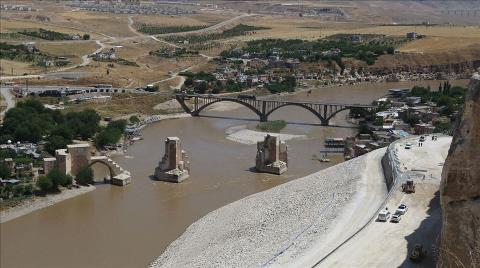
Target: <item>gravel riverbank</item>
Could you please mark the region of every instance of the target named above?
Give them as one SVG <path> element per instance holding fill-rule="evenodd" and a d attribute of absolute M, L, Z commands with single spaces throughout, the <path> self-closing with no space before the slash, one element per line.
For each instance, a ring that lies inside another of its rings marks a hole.
<path fill-rule="evenodd" d="M 278 133 L 269 133 L 260 131 L 256 131 L 245 128 L 248 126 L 242 125 L 238 126 L 232 127 L 226 130 L 227 139 L 232 141 L 244 144 L 255 144 L 260 141 L 263 141 L 266 135 L 268 134 L 279 137 L 282 141 L 286 141 L 294 139 L 302 139 L 307 137 L 304 135 L 298 135 Z"/>
<path fill-rule="evenodd" d="M 151 267 L 245 267 L 273 265 L 290 266 L 300 260 L 304 260 L 306 254 L 311 254 L 311 250 L 319 246 L 327 235 L 327 231 L 341 234 L 335 230 L 348 226 L 352 229 L 351 225 L 357 223 L 353 217 L 358 205 L 350 205 L 365 200 L 372 199 L 368 205 L 377 208 L 387 192 L 379 160 L 386 150 L 381 149 L 371 153 L 265 191 L 250 196 L 213 211 L 187 228 L 184 234 L 171 244 L 161 256 L 151 264 Z M 379 194 L 380 198 L 370 198 Z M 373 179 L 376 186 L 371 187 Z"/>
<path fill-rule="evenodd" d="M 19 205 L 0 212 L 0 223 L 6 222 L 25 215 L 37 210 L 50 206 L 63 201 L 94 190 L 96 186 L 83 186 L 79 188 L 69 189 L 64 189 L 61 193 L 48 195 L 44 197 L 36 197 L 32 200 L 28 200 Z"/>

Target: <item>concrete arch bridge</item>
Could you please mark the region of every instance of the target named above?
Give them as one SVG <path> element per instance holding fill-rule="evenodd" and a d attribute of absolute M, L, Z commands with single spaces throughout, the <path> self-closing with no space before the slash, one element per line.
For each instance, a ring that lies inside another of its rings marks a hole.
<path fill-rule="evenodd" d="M 278 100 L 257 99 L 253 97 L 247 98 L 224 97 L 211 95 L 199 95 L 177 94 L 176 97 L 177 100 L 185 111 L 193 116 L 199 116 L 201 111 L 213 104 L 219 102 L 231 102 L 238 103 L 248 108 L 258 115 L 261 121 L 267 121 L 270 114 L 283 107 L 290 106 L 297 106 L 305 109 L 309 111 L 319 118 L 321 125 L 328 126 L 330 121 L 334 116 L 343 111 L 355 108 L 370 111 L 375 107 L 371 105 L 353 104 L 323 103 L 317 102 L 301 102 Z M 193 102 L 193 108 L 190 108 L 187 104 L 187 102 Z"/>

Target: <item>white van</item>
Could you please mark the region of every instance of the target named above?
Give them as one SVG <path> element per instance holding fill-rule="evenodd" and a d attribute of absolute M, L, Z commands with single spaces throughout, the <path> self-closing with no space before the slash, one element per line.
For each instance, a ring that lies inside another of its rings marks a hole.
<path fill-rule="evenodd" d="M 389 220 L 391 216 L 391 213 L 387 210 L 381 210 L 378 215 L 378 221 L 380 221 L 385 222 Z"/>

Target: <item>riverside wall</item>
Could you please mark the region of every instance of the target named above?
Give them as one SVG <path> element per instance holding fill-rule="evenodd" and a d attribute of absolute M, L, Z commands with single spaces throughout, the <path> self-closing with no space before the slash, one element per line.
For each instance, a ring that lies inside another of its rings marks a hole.
<path fill-rule="evenodd" d="M 390 191 L 400 178 L 404 176 L 400 168 L 400 162 L 398 158 L 398 152 L 396 148 L 396 144 L 398 141 L 392 143 L 388 146 L 384 156 L 382 158 L 381 162 L 387 186 L 388 191 Z"/>

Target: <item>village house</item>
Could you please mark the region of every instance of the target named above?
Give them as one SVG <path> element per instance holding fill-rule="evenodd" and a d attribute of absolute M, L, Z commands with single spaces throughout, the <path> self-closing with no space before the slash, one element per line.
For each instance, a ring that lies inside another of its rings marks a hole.
<path fill-rule="evenodd" d="M 41 59 L 38 63 L 39 66 L 44 67 L 51 67 L 55 66 L 55 61 L 53 59 L 49 59 L 43 58 L 45 59 Z"/>
<path fill-rule="evenodd" d="M 412 39 L 416 39 L 417 37 L 417 33 L 415 32 L 410 32 L 406 33 L 406 38 Z"/>
<path fill-rule="evenodd" d="M 97 61 L 107 61 L 114 60 L 116 57 L 114 48 L 111 48 L 111 49 L 93 54 L 92 57 Z"/>
<path fill-rule="evenodd" d="M 332 49 L 325 51 L 321 52 L 321 55 L 324 56 L 338 56 L 341 52 L 341 50 L 337 48 L 332 48 Z"/>
<path fill-rule="evenodd" d="M 432 124 L 426 123 L 422 123 L 414 125 L 414 130 L 416 135 L 419 135 L 430 134 L 434 132 L 435 128 Z"/>

